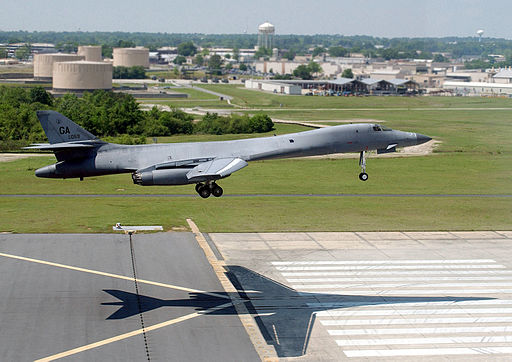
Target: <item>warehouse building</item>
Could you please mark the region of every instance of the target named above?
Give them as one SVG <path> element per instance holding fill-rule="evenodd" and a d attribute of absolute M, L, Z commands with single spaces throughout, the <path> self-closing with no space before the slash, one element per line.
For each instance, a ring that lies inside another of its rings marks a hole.
<path fill-rule="evenodd" d="M 512 97 L 512 84 L 500 83 L 476 82 L 463 82 L 445 81 L 442 88 L 451 92 L 456 95 L 467 96 L 492 96 L 494 97 L 499 96 Z"/>
<path fill-rule="evenodd" d="M 275 93 L 293 95 L 301 95 L 301 87 L 297 85 L 278 81 L 262 80 L 254 80 L 250 79 L 245 82 L 245 87 L 249 89 L 256 89 Z"/>

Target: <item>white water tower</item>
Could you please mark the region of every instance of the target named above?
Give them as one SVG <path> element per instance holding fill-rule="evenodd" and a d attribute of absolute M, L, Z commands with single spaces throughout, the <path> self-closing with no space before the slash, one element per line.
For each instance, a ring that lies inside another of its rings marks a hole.
<path fill-rule="evenodd" d="M 268 49 L 272 49 L 273 48 L 275 29 L 274 25 L 273 25 L 268 22 L 266 22 L 258 26 L 258 44 L 259 48 L 264 47 Z"/>
<path fill-rule="evenodd" d="M 477 34 L 479 38 L 479 42 L 481 42 L 483 34 L 484 34 L 484 30 L 481 29 L 477 31 Z"/>

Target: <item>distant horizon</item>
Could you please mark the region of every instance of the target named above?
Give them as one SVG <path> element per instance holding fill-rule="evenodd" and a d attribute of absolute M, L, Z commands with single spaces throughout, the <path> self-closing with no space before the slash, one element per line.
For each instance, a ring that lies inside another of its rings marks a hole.
<path fill-rule="evenodd" d="M 232 35 L 241 36 L 245 35 L 250 36 L 257 36 L 257 32 L 251 33 L 215 33 L 193 32 L 167 32 L 145 31 L 128 31 L 114 30 L 110 31 L 100 30 L 25 30 L 21 29 L 15 30 L 5 30 L 0 28 L 0 32 L 7 33 L 15 33 L 19 32 L 34 33 L 115 33 L 138 34 L 156 34 L 179 35 L 225 35 L 227 36 Z M 344 34 L 317 33 L 313 34 L 297 33 L 277 34 L 276 32 L 275 36 L 318 36 L 361 37 L 365 37 L 381 39 L 447 39 L 451 38 L 458 39 L 478 38 L 477 34 L 462 36 L 453 35 L 437 36 L 398 36 L 392 37 L 378 36 L 366 34 L 354 34 L 350 35 Z M 481 40 L 512 40 L 512 38 L 483 36 Z"/>
<path fill-rule="evenodd" d="M 22 0 L 18 2 L 3 3 L 0 18 L 1 31 L 56 32 L 121 32 L 187 34 L 255 34 L 259 24 L 268 21 L 274 24 L 278 35 L 332 35 L 355 36 L 362 34 L 380 38 L 422 38 L 473 37 L 479 29 L 483 29 L 485 38 L 512 39 L 512 28 L 506 15 L 512 13 L 512 0 L 495 0 L 491 5 L 485 0 L 424 0 L 420 2 L 405 0 L 361 0 L 356 3 L 346 0 L 325 0 L 313 3 L 308 0 L 260 0 L 256 2 L 248 0 L 190 0 L 186 2 L 154 1 L 150 3 L 144 3 L 137 0 L 90 0 L 86 2 L 70 0 L 53 0 L 46 2 L 35 0 Z"/>

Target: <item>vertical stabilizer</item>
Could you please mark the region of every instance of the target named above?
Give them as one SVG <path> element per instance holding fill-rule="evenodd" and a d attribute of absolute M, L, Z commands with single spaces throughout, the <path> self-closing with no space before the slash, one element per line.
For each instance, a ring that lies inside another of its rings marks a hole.
<path fill-rule="evenodd" d="M 37 116 L 51 145 L 52 144 L 67 142 L 93 140 L 98 139 L 98 138 L 69 119 L 63 115 L 55 111 L 37 111 Z"/>

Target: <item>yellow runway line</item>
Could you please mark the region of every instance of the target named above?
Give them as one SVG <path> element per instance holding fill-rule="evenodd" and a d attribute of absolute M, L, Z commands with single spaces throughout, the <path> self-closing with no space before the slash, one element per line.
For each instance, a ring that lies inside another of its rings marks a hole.
<path fill-rule="evenodd" d="M 0 253 L 0 256 L 25 261 L 71 270 L 77 271 L 103 276 L 119 279 L 130 281 L 134 281 L 134 278 L 126 276 L 104 272 L 83 268 L 36 259 L 30 258 L 9 254 L 4 253 Z M 178 290 L 193 293 L 198 293 L 226 299 L 231 299 L 225 295 L 203 291 L 195 289 L 189 288 L 168 284 L 141 279 L 136 279 L 140 283 Z"/>
<path fill-rule="evenodd" d="M 222 309 L 232 305 L 232 303 L 227 303 L 218 307 L 205 311 L 201 313 L 196 312 L 170 320 L 141 329 L 136 330 L 90 344 L 80 347 L 59 353 L 51 356 L 36 360 L 35 362 L 47 362 L 52 361 L 72 355 L 99 347 L 125 339 L 138 335 L 142 334 L 144 332 L 149 332 L 197 317 L 201 315 L 217 309 Z"/>

